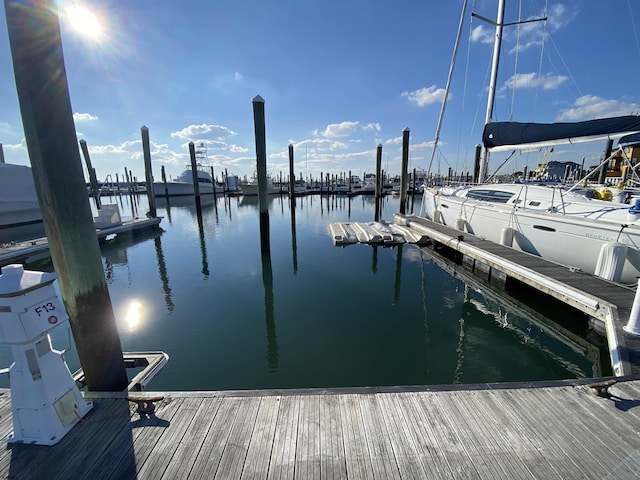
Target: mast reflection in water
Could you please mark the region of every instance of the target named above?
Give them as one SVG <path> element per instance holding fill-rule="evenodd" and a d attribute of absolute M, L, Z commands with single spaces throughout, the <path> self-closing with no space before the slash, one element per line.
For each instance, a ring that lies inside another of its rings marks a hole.
<path fill-rule="evenodd" d="M 549 380 L 609 375 L 608 352 L 586 340 L 584 333 L 571 333 L 571 326 L 585 321 L 579 314 L 559 326 L 558 319 L 543 318 L 532 305 L 506 298 L 428 250 L 406 244 L 402 249 L 356 245 L 335 248 L 328 232 L 331 222 L 372 222 L 375 213 L 374 196 L 330 196 L 297 197 L 294 221 L 287 197 L 269 196 L 270 255 L 261 255 L 257 198 L 204 198 L 199 216 L 193 199 L 171 199 L 157 204 L 163 232 L 113 240 L 103 247 L 103 259 L 114 310 L 117 314 L 124 351 L 164 350 L 171 359 L 149 388 L 159 390 L 201 390 L 413 385 Z M 78 367 L 74 345 L 63 328 L 54 330 L 54 346 L 70 350 L 66 356 L 72 370 Z M 131 331 L 126 324 L 126 308 L 134 298 L 144 306 L 144 321 Z M 381 218 L 389 222 L 398 210 L 398 198 L 386 197 L 382 201 Z M 11 353 L 3 350 L 1 360 L 6 367 L 11 363 Z M 140 197 L 137 212 L 145 212 L 145 198 Z M 28 268 L 52 269 L 47 261 Z"/>

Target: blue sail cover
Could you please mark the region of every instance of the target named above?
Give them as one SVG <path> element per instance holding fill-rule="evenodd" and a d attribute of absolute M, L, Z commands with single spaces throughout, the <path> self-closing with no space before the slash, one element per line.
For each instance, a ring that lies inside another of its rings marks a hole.
<path fill-rule="evenodd" d="M 551 124 L 507 122 L 492 122 L 485 125 L 483 136 L 483 145 L 490 150 L 502 150 L 516 148 L 538 147 L 548 145 L 589 141 L 620 136 L 624 134 L 640 132 L 640 116 L 631 115 L 570 123 L 555 123 Z"/>

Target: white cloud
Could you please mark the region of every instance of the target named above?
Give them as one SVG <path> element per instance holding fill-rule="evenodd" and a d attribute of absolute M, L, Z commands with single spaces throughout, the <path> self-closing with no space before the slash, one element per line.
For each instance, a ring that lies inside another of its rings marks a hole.
<path fill-rule="evenodd" d="M 380 132 L 381 130 L 381 125 L 378 123 L 370 123 L 366 125 L 361 128 L 365 131 L 371 131 Z"/>
<path fill-rule="evenodd" d="M 238 72 L 235 72 L 235 79 L 236 81 L 240 81 L 244 78 L 242 74 Z"/>
<path fill-rule="evenodd" d="M 640 111 L 640 104 L 634 103 L 625 103 L 618 100 L 606 99 L 590 95 L 585 95 L 577 99 L 573 107 L 560 111 L 556 118 L 556 121 L 578 121 L 617 116 L 636 114 Z"/>
<path fill-rule="evenodd" d="M 73 118 L 75 122 L 84 122 L 97 121 L 98 117 L 94 115 L 92 115 L 88 113 L 79 113 L 77 112 L 73 114 Z"/>
<path fill-rule="evenodd" d="M 321 132 L 321 135 L 328 138 L 349 136 L 356 132 L 361 123 L 357 122 L 349 121 L 345 121 L 338 124 L 329 124 L 323 132 Z"/>
<path fill-rule="evenodd" d="M 424 87 L 411 92 L 404 91 L 401 95 L 402 97 L 406 97 L 409 101 L 419 106 L 423 106 L 435 103 L 441 103 L 444 98 L 445 90 L 446 89 L 438 88 L 434 85 L 428 87 Z"/>
<path fill-rule="evenodd" d="M 234 144 L 230 144 L 232 145 L 229 145 L 229 150 L 233 153 L 245 153 L 249 151 L 249 149 L 245 147 L 242 147 Z"/>
<path fill-rule="evenodd" d="M 478 42 L 488 44 L 493 44 L 495 39 L 495 28 L 491 29 L 484 25 L 480 25 L 472 29 L 471 36 L 471 42 Z"/>
<path fill-rule="evenodd" d="M 181 130 L 171 133 L 171 137 L 177 137 L 183 139 L 190 139 L 211 133 L 215 134 L 217 139 L 222 139 L 227 137 L 236 135 L 236 133 L 226 127 L 218 125 L 201 124 L 199 125 L 191 125 Z"/>
<path fill-rule="evenodd" d="M 539 76 L 535 73 L 528 73 L 524 74 L 517 74 L 510 77 L 505 83 L 503 88 L 507 88 L 511 89 L 516 88 L 541 88 L 545 90 L 555 90 L 563 83 L 568 80 L 568 76 L 547 74 L 545 75 Z"/>

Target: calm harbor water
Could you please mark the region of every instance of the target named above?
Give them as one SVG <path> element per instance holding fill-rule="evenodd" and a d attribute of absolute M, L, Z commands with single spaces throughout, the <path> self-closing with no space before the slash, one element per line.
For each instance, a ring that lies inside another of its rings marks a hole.
<path fill-rule="evenodd" d="M 546 380 L 596 376 L 608 373 L 608 353 L 585 339 L 576 321 L 563 315 L 563 327 L 536 312 L 536 306 L 506 298 L 425 250 L 411 245 L 389 248 L 354 245 L 343 248 L 334 246 L 328 231 L 332 222 L 374 220 L 373 197 L 298 197 L 294 228 L 287 196 L 270 198 L 270 256 L 261 257 L 257 198 L 243 197 L 203 200 L 202 216 L 198 217 L 193 199 L 177 199 L 157 205 L 163 231 L 127 239 L 116 238 L 103 247 L 103 262 L 124 351 L 166 351 L 171 360 L 148 388 L 152 390 L 207 390 L 441 384 Z M 55 347 L 68 350 L 66 358 L 72 371 L 79 366 L 68 327 L 60 327 L 52 334 Z M 146 213 L 146 197 L 141 196 L 131 205 L 129 197 L 117 198 L 123 216 Z M 385 198 L 382 219 L 389 221 L 398 210 L 398 198 Z M 9 350 L 0 351 L 0 367 L 12 363 Z M 52 270 L 49 260 L 27 266 L 31 269 Z"/>

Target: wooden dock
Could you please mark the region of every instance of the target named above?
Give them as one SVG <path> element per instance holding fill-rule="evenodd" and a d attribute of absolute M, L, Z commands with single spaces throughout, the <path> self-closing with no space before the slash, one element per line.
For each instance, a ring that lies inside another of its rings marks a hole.
<path fill-rule="evenodd" d="M 396 388 L 288 391 L 194 392 L 167 392 L 152 413 L 135 413 L 136 404 L 121 398 L 92 394 L 94 409 L 55 446 L 5 444 L 0 463 L 3 478 L 27 479 L 239 479 L 243 478 L 281 479 L 500 479 L 544 479 L 637 478 L 640 474 L 640 376 L 613 385 L 607 398 L 594 395 L 588 386 L 563 382 L 550 385 L 478 385 L 461 388 Z M 10 391 L 0 393 L 0 435 L 6 437 L 11 431 Z"/>
<path fill-rule="evenodd" d="M 504 283 L 506 277 L 515 279 L 586 313 L 604 324 L 614 373 L 618 376 L 640 374 L 640 338 L 625 331 L 623 327 L 627 324 L 635 296 L 635 289 L 614 283 L 583 272 L 577 272 L 565 266 L 481 238 L 413 215 L 395 215 L 395 223 L 409 228 L 427 237 L 440 246 L 455 250 L 462 255 L 462 261 L 469 269 L 487 278 L 497 277 Z"/>
<path fill-rule="evenodd" d="M 0 247 L 0 267 L 13 263 L 20 263 L 27 262 L 31 259 L 38 258 L 48 255 L 49 249 L 48 242 L 46 236 L 32 240 L 14 243 Z M 96 229 L 96 235 L 101 242 L 110 236 L 126 233 L 137 233 L 151 229 L 158 228 L 161 221 L 160 217 L 154 218 L 138 218 L 122 222 L 121 224 L 113 227 Z"/>

